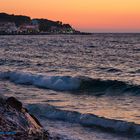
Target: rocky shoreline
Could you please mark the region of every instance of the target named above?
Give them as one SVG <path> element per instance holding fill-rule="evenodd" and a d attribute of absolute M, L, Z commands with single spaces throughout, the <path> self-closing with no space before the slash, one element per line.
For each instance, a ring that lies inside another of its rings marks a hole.
<path fill-rule="evenodd" d="M 28 112 L 28 110 L 22 106 L 22 103 L 15 98 L 14 97 L 10 97 L 6 99 L 1 97 L 0 98 L 0 139 L 3 140 L 41 140 L 48 140 L 52 138 L 49 138 L 49 133 L 45 130 L 44 129 L 36 117 Z"/>

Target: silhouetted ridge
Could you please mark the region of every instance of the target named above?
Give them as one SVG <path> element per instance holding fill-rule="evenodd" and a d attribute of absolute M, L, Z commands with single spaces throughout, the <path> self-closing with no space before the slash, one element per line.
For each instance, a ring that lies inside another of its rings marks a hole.
<path fill-rule="evenodd" d="M 28 25 L 31 21 L 31 18 L 27 16 L 19 15 L 13 15 L 15 14 L 10 15 L 5 13 L 0 13 L 0 22 L 13 22 L 18 26 L 22 25 L 23 24 L 27 24 L 28 22 Z"/>
<path fill-rule="evenodd" d="M 77 31 L 70 26 L 72 25 L 62 23 L 61 21 L 54 21 L 46 19 L 41 19 L 43 18 L 39 19 L 35 18 L 36 19 L 32 19 L 28 16 L 18 15 L 10 14 L 12 15 L 5 13 L 0 13 L 0 22 L 11 22 L 15 23 L 17 27 L 18 27 L 22 25 L 31 25 L 33 24 L 38 25 L 40 33 L 41 32 L 50 32 L 65 33 L 79 33 L 79 31 Z"/>

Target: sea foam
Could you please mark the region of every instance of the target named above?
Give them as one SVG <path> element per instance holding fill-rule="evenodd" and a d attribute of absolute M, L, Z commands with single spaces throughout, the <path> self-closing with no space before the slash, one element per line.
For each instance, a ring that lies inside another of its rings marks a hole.
<path fill-rule="evenodd" d="M 50 89 L 64 91 L 71 90 L 75 90 L 79 88 L 80 84 L 80 80 L 78 78 L 67 76 L 50 76 L 35 74 L 29 73 L 19 72 L 13 71 L 15 72 L 4 72 L 0 73 L 0 78 L 3 79 L 9 79 L 10 81 L 15 83 L 18 84 L 33 85 L 38 87 Z"/>
<path fill-rule="evenodd" d="M 73 91 L 80 90 L 81 92 L 83 91 L 87 91 L 92 93 L 96 95 L 101 94 L 112 95 L 112 93 L 118 95 L 118 94 L 121 95 L 124 93 L 130 93 L 134 95 L 140 93 L 140 85 L 135 85 L 127 83 L 122 81 L 114 80 L 109 80 L 95 79 L 83 76 L 79 77 L 65 76 L 49 76 L 41 74 L 36 74 L 25 72 L 11 71 L 7 71 L 9 72 L 1 72 L 0 75 L 0 79 L 10 80 L 10 81 L 15 83 L 16 84 L 33 85 L 37 87 L 49 89 L 59 91 Z"/>

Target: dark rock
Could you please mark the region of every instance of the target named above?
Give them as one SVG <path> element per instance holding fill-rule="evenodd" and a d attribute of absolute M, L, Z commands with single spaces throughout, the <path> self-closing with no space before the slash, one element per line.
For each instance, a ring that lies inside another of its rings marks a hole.
<path fill-rule="evenodd" d="M 13 97 L 9 97 L 6 101 L 7 105 L 8 105 L 14 108 L 19 111 L 23 110 L 22 109 L 22 103 L 15 98 Z"/>
<path fill-rule="evenodd" d="M 39 121 L 34 115 L 30 114 L 30 115 L 36 122 L 40 127 L 42 127 L 41 123 Z"/>
<path fill-rule="evenodd" d="M 6 132 L 13 133 L 15 134 L 0 135 L 0 140 L 4 139 L 17 140 L 46 140 L 50 139 L 49 137 L 49 133 L 44 129 L 38 120 L 34 115 L 30 114 L 29 114 L 27 109 L 22 107 L 22 103 L 15 98 L 13 97 L 11 97 L 7 99 L 3 99 L 0 96 L 0 101 L 2 100 L 3 101 L 2 105 L 0 102 L 0 129 L 1 132 Z"/>

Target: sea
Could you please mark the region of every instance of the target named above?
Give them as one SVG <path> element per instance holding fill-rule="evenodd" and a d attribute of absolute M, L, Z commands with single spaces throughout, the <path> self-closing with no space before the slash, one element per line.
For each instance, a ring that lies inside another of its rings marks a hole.
<path fill-rule="evenodd" d="M 140 140 L 140 137 L 136 136 L 140 134 L 140 34 L 115 34 L 111 33 L 105 34 L 82 35 L 20 35 L 0 36 L 0 94 L 3 96 L 9 97 L 13 96 L 20 100 L 26 106 L 30 112 L 36 116 L 44 127 L 49 132 L 52 137 L 58 137 L 62 140 Z"/>

